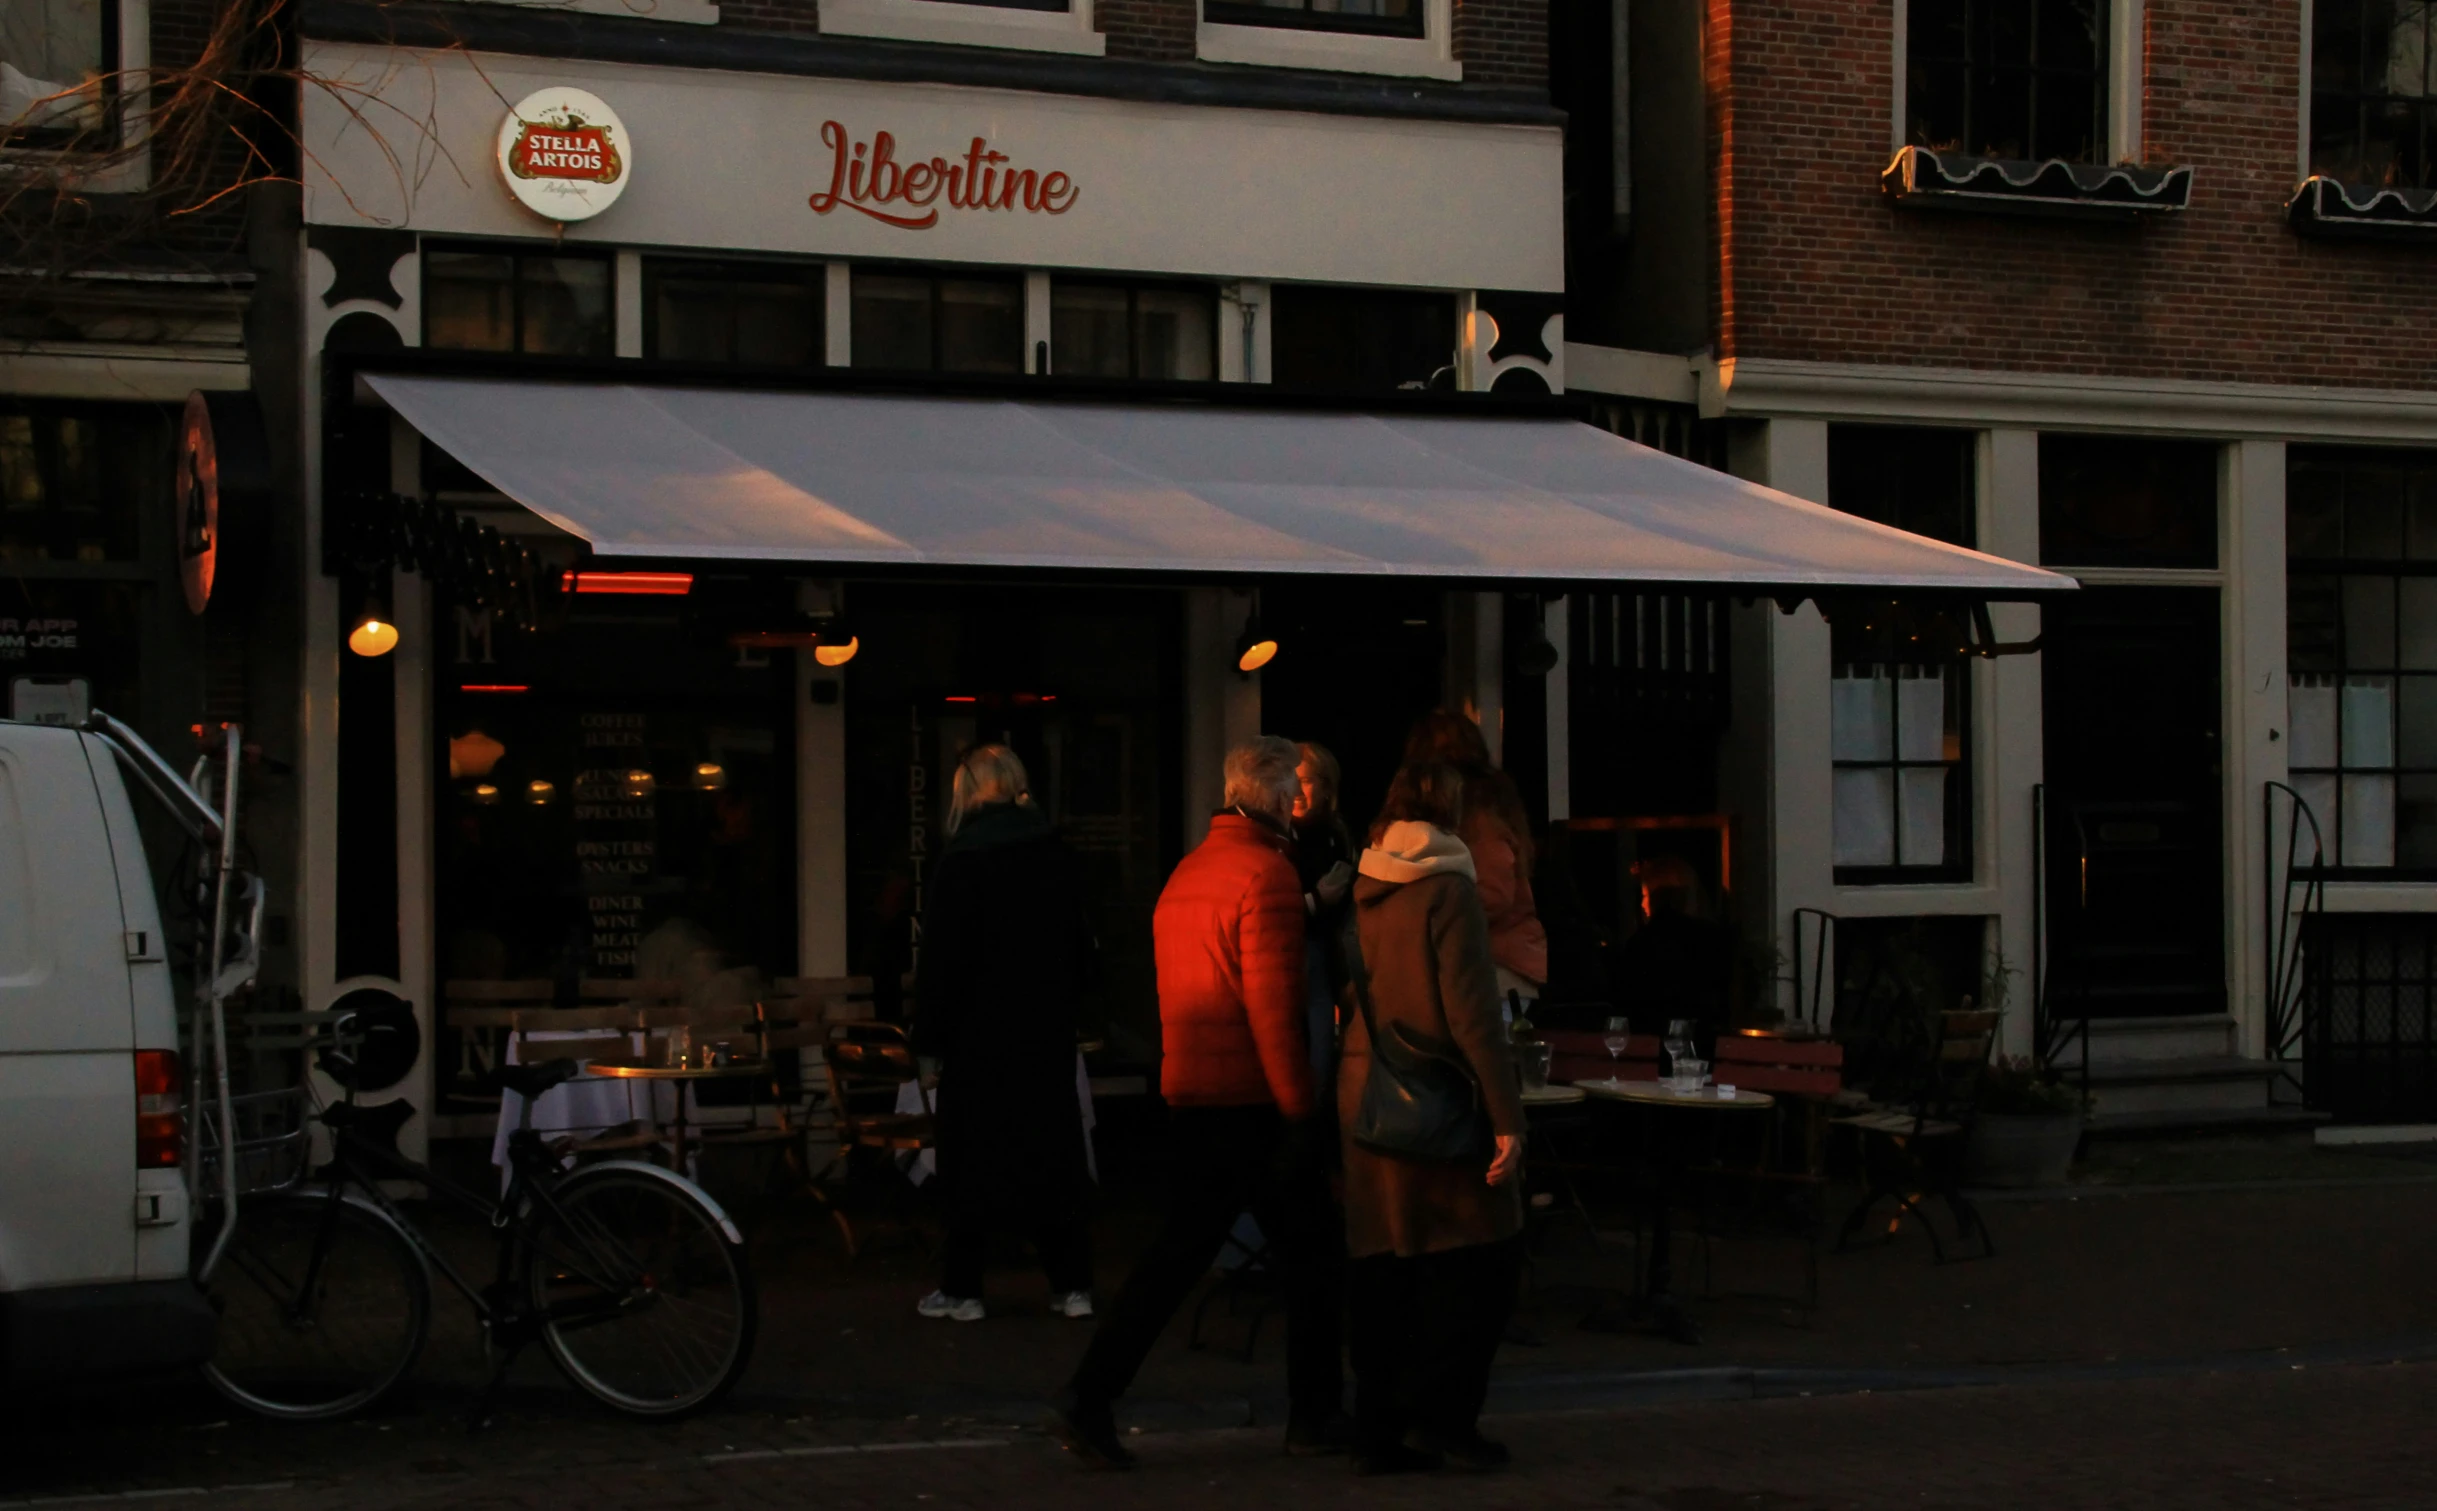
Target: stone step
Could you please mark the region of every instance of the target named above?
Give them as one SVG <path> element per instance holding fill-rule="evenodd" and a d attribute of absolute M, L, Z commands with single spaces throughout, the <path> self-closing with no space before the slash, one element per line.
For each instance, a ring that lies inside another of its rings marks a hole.
<path fill-rule="evenodd" d="M 2091 1137 L 2122 1138 L 2159 1137 L 2212 1132 L 2270 1132 L 2313 1127 L 2329 1122 L 2332 1114 L 2290 1105 L 2264 1105 L 2221 1109 L 2172 1109 L 2142 1112 L 2094 1113 L 2085 1121 L 2085 1134 Z"/>
<path fill-rule="evenodd" d="M 2231 1055 L 2203 1055 L 2149 1060 L 2099 1061 L 2090 1066 L 2087 1078 L 2098 1115 L 2179 1112 L 2222 1112 L 2265 1106 L 2276 1066 Z"/>
<path fill-rule="evenodd" d="M 2236 1022 L 2230 1014 L 2196 1014 L 2089 1019 L 2088 1045 L 2093 1068 L 2115 1062 L 2172 1060 L 2231 1054 L 2235 1047 Z M 2077 1038 L 2063 1053 L 2061 1063 L 2075 1067 L 2080 1065 L 2083 1041 Z"/>

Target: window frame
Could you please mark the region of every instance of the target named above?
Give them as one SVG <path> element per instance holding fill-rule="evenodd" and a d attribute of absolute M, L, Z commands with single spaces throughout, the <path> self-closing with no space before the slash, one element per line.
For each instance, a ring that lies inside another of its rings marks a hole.
<path fill-rule="evenodd" d="M 764 282 L 801 282 L 817 326 L 813 352 L 806 362 L 771 368 L 766 364 L 745 364 L 733 356 L 719 360 L 717 365 L 746 366 L 784 372 L 826 366 L 830 343 L 828 300 L 828 263 L 820 261 L 687 254 L 645 255 L 639 259 L 640 343 L 642 355 L 648 360 L 700 363 L 711 359 L 670 359 L 663 354 L 659 294 L 663 278 L 710 273 L 721 282 L 749 282 L 754 270 L 765 270 Z"/>
<path fill-rule="evenodd" d="M 523 346 L 525 322 L 523 262 L 527 257 L 597 262 L 607 270 L 607 349 L 598 355 L 602 359 L 614 359 L 617 350 L 620 285 L 619 259 L 614 248 L 577 244 L 426 237 L 416 247 L 418 346 L 439 350 L 478 350 L 434 346 L 430 338 L 432 268 L 434 255 L 506 256 L 512 260 L 510 322 L 515 344 L 497 355 L 534 355 Z"/>
<path fill-rule="evenodd" d="M 1216 284 L 1187 279 L 1133 279 L 1087 272 L 1069 275 L 1052 272 L 1049 279 L 1049 360 L 1047 371 L 1054 376 L 1061 373 L 1055 330 L 1058 291 L 1061 287 L 1122 291 L 1126 295 L 1128 373 L 1121 379 L 1104 379 L 1132 383 L 1217 382 L 1221 373 L 1224 332 L 1221 316 L 1221 291 Z M 1145 377 L 1140 370 L 1142 341 L 1140 295 L 1151 290 L 1205 295 L 1208 306 L 1210 345 L 1210 372 L 1203 378 Z"/>
<path fill-rule="evenodd" d="M 2301 9 L 2299 106 L 2298 175 L 2304 181 L 2318 176 L 2352 189 L 2394 188 L 2424 190 L 2437 189 L 2437 64 L 2424 59 L 2424 77 L 2431 92 L 2416 98 L 2422 117 L 2422 182 L 2416 184 L 2380 185 L 2321 171 L 2317 164 L 2317 110 L 2321 91 L 2317 84 L 2318 26 L 2322 6 L 2332 3 L 2349 4 L 2359 10 L 2368 0 L 2306 0 Z M 2373 97 L 2363 86 L 2356 55 L 2351 87 L 2357 128 Z M 2430 42 L 2437 42 L 2437 14 L 2426 19 Z M 2384 95 L 2376 97 L 2392 101 L 2412 101 L 2416 97 Z"/>
<path fill-rule="evenodd" d="M 888 261 L 860 261 L 850 264 L 846 297 L 848 318 L 845 342 L 850 367 L 863 367 L 852 358 L 856 331 L 854 279 L 862 276 L 920 278 L 929 282 L 929 366 L 917 369 L 872 367 L 865 370 L 885 372 L 990 372 L 986 369 L 949 369 L 942 364 L 942 344 L 944 335 L 942 286 L 949 281 L 1009 284 L 1014 289 L 1018 339 L 1014 350 L 1015 366 L 1002 375 L 1022 375 L 1031 371 L 1027 317 L 1027 278 L 1025 272 L 993 267 L 973 267 Z"/>
<path fill-rule="evenodd" d="M 1260 6 L 1218 0 L 1219 14 L 1212 15 L 1212 0 L 1204 0 L 1197 13 L 1197 59 L 1206 62 L 1375 74 L 1461 82 L 1464 67 L 1452 54 L 1453 0 L 1419 0 L 1418 22 L 1395 30 L 1325 25 L 1290 17 L 1310 15 L 1308 11 L 1259 16 Z"/>
<path fill-rule="evenodd" d="M 893 40 L 1048 52 L 1097 57 L 1106 55 L 1106 36 L 1095 27 L 1094 0 L 1067 0 L 1062 4 L 991 3 L 987 0 L 821 0 L 819 23 L 822 33 Z"/>
<path fill-rule="evenodd" d="M 2332 736 L 2333 765 L 2303 765 L 2288 758 L 2287 783 L 2306 797 L 2305 784 L 2325 779 L 2333 799 L 2324 812 L 2312 801 L 2329 876 L 2341 880 L 2413 883 L 2437 882 L 2437 859 L 2417 864 L 2402 863 L 2404 781 L 2412 777 L 2437 778 L 2437 761 L 2415 764 L 2405 761 L 2403 711 L 2405 682 L 2413 678 L 2437 682 L 2437 667 L 2403 667 L 2401 596 L 2404 581 L 2437 579 L 2437 550 L 2415 560 L 2410 554 L 2410 505 L 2405 502 L 2398 523 L 2397 553 L 2390 556 L 2350 554 L 2349 542 L 2338 540 L 2338 555 L 2304 556 L 2288 551 L 2285 562 L 2288 699 L 2284 719 L 2289 754 L 2295 746 L 2294 696 L 2302 677 L 2330 677 L 2336 708 Z M 2349 861 L 2342 853 L 2344 782 L 2347 776 L 2387 777 L 2392 782 L 2390 843 L 2396 859 L 2385 865 Z M 2346 685 L 2353 678 L 2384 679 L 2391 759 L 2379 764 L 2351 764 L 2346 761 L 2343 702 Z M 2366 581 L 2385 582 L 2393 594 L 2393 651 L 2378 663 L 2353 662 L 2345 603 L 2347 584 Z M 2332 666 L 2300 666 L 2294 652 L 2294 609 L 2300 584 L 2315 581 L 2329 583 L 2334 595 Z M 2437 451 L 2334 446 L 2293 448 L 2288 453 L 2288 500 L 2295 471 L 2312 463 L 2344 470 L 2374 458 L 2417 459 L 2437 489 Z M 2339 532 L 2344 528 L 2345 491 L 2340 471 L 2337 500 Z"/>
<path fill-rule="evenodd" d="M 149 119 L 151 48 L 150 0 L 103 0 L 105 118 L 112 126 L 97 139 L 80 147 L 67 139 L 0 140 L 0 163 L 67 162 L 93 155 L 118 157 L 84 179 L 80 187 L 96 194 L 139 192 L 149 186 Z"/>
<path fill-rule="evenodd" d="M 2109 163 L 2138 163 L 2143 160 L 2143 107 L 2146 58 L 2145 0 L 2108 0 L 2108 23 L 2103 30 L 2104 54 L 2099 72 L 2099 95 L 2104 111 L 2102 134 Z M 1910 142 L 1910 80 L 1909 29 L 1911 0 L 1894 0 L 1891 39 L 1892 71 L 1888 145 L 1890 152 L 1901 152 Z M 2307 62 L 2305 57 L 2303 89 L 2307 91 Z M 2305 108 L 2303 130 L 2306 145 L 2308 126 Z"/>

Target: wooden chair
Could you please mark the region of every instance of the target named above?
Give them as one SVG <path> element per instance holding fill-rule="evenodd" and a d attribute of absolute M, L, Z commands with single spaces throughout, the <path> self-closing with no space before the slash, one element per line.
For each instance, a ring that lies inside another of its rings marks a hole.
<path fill-rule="evenodd" d="M 920 1070 L 906 1031 L 895 1025 L 872 1022 L 848 1022 L 832 1026 L 822 1047 L 829 1093 L 829 1113 L 838 1148 L 838 1160 L 852 1182 L 857 1151 L 876 1151 L 888 1157 L 893 1171 L 896 1155 L 919 1153 L 936 1145 L 936 1120 L 929 1091 L 920 1091 L 923 1112 L 903 1112 L 898 1109 L 904 1087 L 919 1084 Z M 833 1197 L 830 1207 L 852 1257 L 859 1255 L 861 1243 L 845 1205 Z"/>
<path fill-rule="evenodd" d="M 1906 1097 L 1893 1105 L 1833 1118 L 1833 1125 L 1853 1128 L 1861 1139 L 1867 1191 L 1843 1224 L 1837 1247 L 1846 1249 L 1882 1197 L 1897 1203 L 1887 1231 L 1893 1235 L 1908 1214 L 1921 1224 L 1940 1263 L 1946 1260 L 1945 1246 L 1920 1204 L 1934 1195 L 1946 1205 L 1955 1223 L 1959 1245 L 1978 1235 L 1986 1258 L 1994 1255 L 1994 1240 L 1981 1216 L 1961 1190 L 1964 1160 L 1981 1081 L 1989 1062 L 2000 1013 L 1967 1008 L 1940 1013 L 1934 1038 L 1912 1071 Z"/>
<path fill-rule="evenodd" d="M 1705 1291 L 1714 1292 L 1714 1248 L 1717 1238 L 1786 1240 L 1798 1245 L 1803 1269 L 1803 1307 L 1806 1315 L 1816 1313 L 1819 1288 L 1819 1255 L 1827 1192 L 1826 1153 L 1828 1118 L 1841 1085 L 1843 1046 L 1827 1039 L 1788 1039 L 1765 1033 L 1727 1031 L 1716 1038 L 1712 1058 L 1714 1082 L 1772 1094 L 1777 1104 L 1754 1142 L 1737 1147 L 1736 1155 L 1694 1172 L 1704 1183 L 1700 1221 Z"/>

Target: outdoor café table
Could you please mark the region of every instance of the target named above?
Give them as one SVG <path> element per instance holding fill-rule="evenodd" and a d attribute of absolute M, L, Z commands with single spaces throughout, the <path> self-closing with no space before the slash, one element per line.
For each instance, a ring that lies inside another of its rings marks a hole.
<path fill-rule="evenodd" d="M 688 1098 L 684 1093 L 685 1083 L 725 1079 L 767 1079 L 772 1073 L 772 1062 L 765 1058 L 737 1060 L 725 1065 L 678 1066 L 633 1060 L 597 1059 L 585 1063 L 585 1072 L 598 1077 L 675 1083 L 678 1092 L 671 1124 L 672 1146 L 671 1168 L 683 1174 L 687 1170 Z"/>
<path fill-rule="evenodd" d="M 1570 1105 L 1583 1103 L 1589 1094 L 1579 1086 L 1551 1085 L 1537 1088 L 1527 1088 L 1521 1092 L 1521 1101 L 1526 1108 Z"/>
<path fill-rule="evenodd" d="M 1687 1158 L 1682 1135 L 1691 1119 L 1765 1110 L 1775 1105 L 1772 1095 L 1738 1088 L 1726 1096 L 1713 1086 L 1690 1093 L 1675 1091 L 1662 1082 L 1606 1079 L 1576 1082 L 1577 1089 L 1598 1102 L 1640 1112 L 1646 1122 L 1639 1142 L 1650 1180 L 1652 1211 L 1645 1305 L 1663 1332 L 1681 1342 L 1698 1343 L 1700 1334 L 1672 1291 L 1671 1242 L 1671 1208 L 1677 1182 Z"/>

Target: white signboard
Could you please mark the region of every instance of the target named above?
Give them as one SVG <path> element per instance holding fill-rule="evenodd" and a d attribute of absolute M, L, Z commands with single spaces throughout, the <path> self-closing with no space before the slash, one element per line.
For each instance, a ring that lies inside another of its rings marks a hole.
<path fill-rule="evenodd" d="M 308 42 L 304 68 L 331 86 L 307 92 L 304 122 L 308 222 L 399 227 L 437 234 L 532 236 L 532 215 L 484 170 L 507 149 L 499 100 L 519 99 L 517 120 L 533 120 L 540 97 L 615 101 L 616 116 L 581 113 L 586 130 L 606 122 L 621 165 L 615 180 L 581 181 L 584 193 L 622 194 L 612 214 L 600 199 L 563 233 L 572 242 L 1434 288 L 1551 291 L 1562 289 L 1562 139 L 1558 128 L 1146 103 L 1010 90 L 883 83 Z M 648 142 L 654 171 L 634 174 L 634 139 Z"/>
<path fill-rule="evenodd" d="M 561 86 L 529 93 L 510 110 L 498 129 L 496 155 L 502 179 L 517 202 L 545 218 L 563 223 L 585 220 L 604 212 L 623 195 L 633 170 L 632 142 L 622 122 L 602 99 L 584 90 Z"/>

